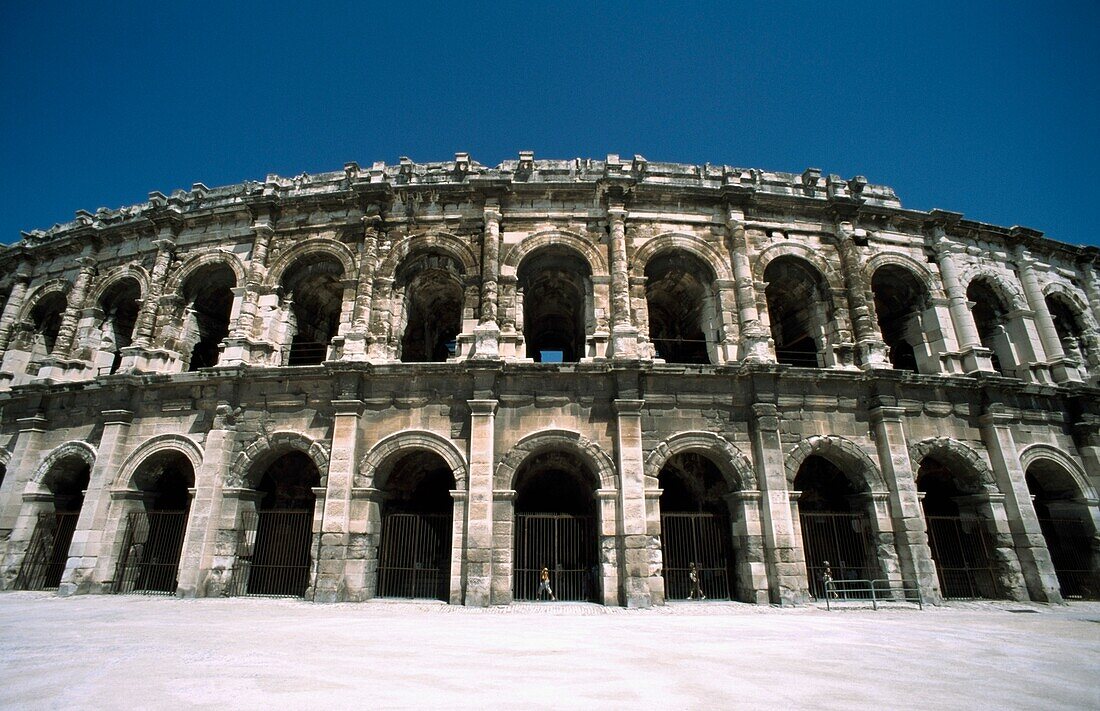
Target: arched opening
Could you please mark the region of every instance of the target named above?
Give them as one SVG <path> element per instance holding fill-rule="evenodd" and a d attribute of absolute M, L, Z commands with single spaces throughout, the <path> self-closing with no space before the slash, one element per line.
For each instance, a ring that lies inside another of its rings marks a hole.
<path fill-rule="evenodd" d="M 449 599 L 453 505 L 451 491 L 455 485 L 453 473 L 444 460 L 434 452 L 419 450 L 402 455 L 389 467 L 384 478 L 381 535 L 379 543 L 378 593 L 380 597 Z"/>
<path fill-rule="evenodd" d="M 794 489 L 799 492 L 798 503 L 799 519 L 810 591 L 815 598 L 824 599 L 826 572 L 836 584 L 829 594 L 837 593 L 847 596 L 857 596 L 862 593 L 846 593 L 848 587 L 854 590 L 868 585 L 849 582 L 882 578 L 876 555 L 873 526 L 869 513 L 870 493 L 865 483 L 855 481 L 831 461 L 819 455 L 811 455 L 802 462 L 794 481 Z"/>
<path fill-rule="evenodd" d="M 729 509 L 725 498 L 731 491 L 716 465 L 704 455 L 692 452 L 684 452 L 671 457 L 659 472 L 661 520 L 661 539 L 665 596 L 668 600 L 701 599 L 723 600 L 733 598 L 737 589 L 735 555 Z"/>
<path fill-rule="evenodd" d="M 72 454 L 57 461 L 44 478 L 42 483 L 47 495 L 35 501 L 37 515 L 29 546 L 16 581 L 16 589 L 33 590 L 54 589 L 58 588 L 68 560 L 70 547 L 90 477 L 90 465 L 81 457 Z"/>
<path fill-rule="evenodd" d="M 1067 599 L 1100 599 L 1100 552 L 1094 544 L 1097 533 L 1087 505 L 1083 501 L 1078 487 L 1072 476 L 1061 466 L 1049 460 L 1038 459 L 1027 468 L 1026 479 L 1036 513 L 1060 586 L 1062 596 Z"/>
<path fill-rule="evenodd" d="M 129 501 L 125 515 L 122 542 L 115 578 L 114 593 L 140 592 L 154 594 L 175 594 L 178 571 L 191 500 L 189 491 L 194 485 L 194 469 L 189 459 L 179 451 L 168 450 L 150 456 L 136 471 L 133 482 L 142 497 L 137 501 Z"/>
<path fill-rule="evenodd" d="M 566 248 L 551 246 L 536 251 L 521 263 L 517 274 L 519 291 L 518 296 L 522 299 L 524 335 L 527 355 L 537 362 L 576 362 L 585 356 L 586 336 L 586 323 L 591 295 L 591 271 L 588 264 L 578 255 Z"/>
<path fill-rule="evenodd" d="M 29 345 L 31 363 L 38 363 L 48 356 L 54 354 L 55 345 L 67 306 L 66 298 L 62 293 L 54 291 L 46 294 L 35 304 L 30 313 L 30 318 L 32 326 L 31 341 Z"/>
<path fill-rule="evenodd" d="M 461 331 L 464 294 L 461 265 L 451 257 L 441 254 L 427 253 L 419 256 L 399 270 L 395 284 L 398 295 L 404 292 L 405 322 L 400 358 L 404 362 L 444 362 L 456 353 L 456 338 Z"/>
<path fill-rule="evenodd" d="M 993 560 L 994 544 L 986 519 L 988 498 L 974 478 L 960 475 L 961 466 L 935 455 L 927 455 L 918 469 L 917 485 L 922 499 L 932 557 L 936 565 L 942 595 L 947 599 L 970 599 L 975 598 L 1002 599 L 1004 595 Z"/>
<path fill-rule="evenodd" d="M 237 566 L 234 572 L 234 588 L 239 594 L 252 595 L 303 597 L 310 584 L 312 556 L 315 497 L 313 489 L 320 485 L 320 474 L 314 461 L 304 452 L 293 450 L 278 457 L 265 469 L 257 487 L 258 501 L 256 510 L 245 512 L 243 531 L 246 539 L 239 544 Z"/>
<path fill-rule="evenodd" d="M 1055 329 L 1065 354 L 1076 360 L 1083 366 L 1088 367 L 1091 359 L 1090 346 L 1086 336 L 1087 330 L 1080 313 L 1075 305 L 1061 293 L 1052 293 L 1045 296 L 1045 301 L 1053 321 Z"/>
<path fill-rule="evenodd" d="M 553 598 L 564 601 L 598 601 L 600 595 L 595 479 L 588 467 L 573 453 L 550 451 L 530 456 L 516 472 L 514 574 L 514 600 L 531 600 Z M 541 571 L 547 569 L 551 594 L 540 593 Z"/>
<path fill-rule="evenodd" d="M 230 267 L 220 262 L 204 266 L 190 275 L 182 286 L 182 295 L 186 304 L 183 343 L 183 350 L 187 355 L 187 371 L 193 371 L 217 365 L 222 341 L 229 336 L 230 320 L 234 297 L 232 290 L 236 287 L 236 276 Z"/>
<path fill-rule="evenodd" d="M 284 365 L 295 366 L 320 364 L 326 360 L 332 338 L 337 335 L 342 306 L 344 273 L 342 264 L 334 257 L 323 253 L 304 256 L 285 272 L 281 282 L 287 319 L 287 332 L 290 342 L 290 347 L 285 356 Z"/>
<path fill-rule="evenodd" d="M 832 318 L 830 302 L 826 295 L 822 277 L 815 268 L 803 260 L 793 256 L 781 256 L 771 261 L 765 270 L 764 279 L 767 284 L 765 291 L 772 336 L 775 345 L 777 361 L 782 364 L 805 367 L 825 367 L 826 328 Z"/>
<path fill-rule="evenodd" d="M 982 347 L 992 350 L 992 363 L 994 370 L 1002 374 L 1009 374 L 1005 369 L 1015 363 L 1007 330 L 1007 322 L 1008 306 L 991 285 L 985 279 L 977 278 L 970 283 L 967 289 L 967 299 L 973 304 L 972 313 Z"/>
<path fill-rule="evenodd" d="M 98 327 L 100 334 L 100 343 L 95 363 L 98 373 L 115 373 L 119 369 L 122 359 L 122 350 L 131 345 L 139 309 L 141 294 L 140 286 L 134 278 L 125 278 L 117 281 L 104 291 L 99 301 L 101 317 Z"/>
<path fill-rule="evenodd" d="M 925 338 L 921 322 L 921 313 L 930 306 L 927 287 L 908 269 L 895 265 L 884 265 L 875 271 L 872 278 L 872 288 L 874 303 L 881 334 L 889 350 L 889 361 L 895 369 L 916 372 L 936 372 L 919 366 L 917 353 L 925 351 Z"/>
<path fill-rule="evenodd" d="M 721 327 L 717 321 L 715 304 L 714 275 L 710 267 L 695 256 L 681 250 L 674 250 L 650 259 L 645 267 L 647 304 L 649 317 L 650 339 L 654 344 L 658 357 L 670 363 L 710 364 L 716 360 L 714 351 L 719 340 Z"/>

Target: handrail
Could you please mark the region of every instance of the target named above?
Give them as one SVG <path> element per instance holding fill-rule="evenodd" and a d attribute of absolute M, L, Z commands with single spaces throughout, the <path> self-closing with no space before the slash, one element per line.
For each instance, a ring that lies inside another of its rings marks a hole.
<path fill-rule="evenodd" d="M 843 600 L 853 599 L 848 596 L 852 593 L 870 593 L 873 609 L 877 610 L 877 604 L 880 598 L 885 601 L 894 599 L 894 593 L 901 592 L 905 602 L 915 601 L 918 605 L 919 609 L 923 611 L 923 602 L 919 586 L 913 586 L 897 585 L 895 581 L 887 579 L 854 579 L 838 581 L 830 579 L 823 579 L 825 590 L 825 598 L 827 609 L 831 611 L 832 600 L 841 600 L 839 593 L 843 593 Z M 915 594 L 913 600 L 906 594 L 911 592 Z M 880 583 L 884 585 L 884 590 L 877 587 Z M 851 584 L 866 584 L 863 586 L 855 586 Z"/>

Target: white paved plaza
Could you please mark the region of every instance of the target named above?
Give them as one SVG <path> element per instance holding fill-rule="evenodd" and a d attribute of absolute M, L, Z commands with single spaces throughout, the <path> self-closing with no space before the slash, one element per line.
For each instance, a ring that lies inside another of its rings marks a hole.
<path fill-rule="evenodd" d="M 389 602 L 331 605 L 268 599 L 177 600 L 130 596 L 87 596 L 63 599 L 44 593 L 2 593 L 0 601 L 0 708 L 512 708 L 740 708 L 785 709 L 1100 708 L 1100 603 L 1075 603 L 1065 606 L 1001 603 L 963 603 L 940 608 L 827 612 L 814 608 L 783 610 L 732 604 L 682 603 L 644 612 L 583 605 L 520 605 L 486 610 Z"/>

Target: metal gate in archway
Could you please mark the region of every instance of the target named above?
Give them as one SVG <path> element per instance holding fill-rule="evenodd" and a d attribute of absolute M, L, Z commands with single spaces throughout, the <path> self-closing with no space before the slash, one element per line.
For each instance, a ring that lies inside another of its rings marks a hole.
<path fill-rule="evenodd" d="M 1091 527 L 1080 519 L 1050 518 L 1040 518 L 1039 522 L 1060 586 L 1063 597 L 1069 599 L 1100 599 L 1100 572 L 1092 568 L 1092 542 Z"/>
<path fill-rule="evenodd" d="M 820 599 L 825 597 L 824 577 L 828 560 L 832 578 L 841 588 L 844 580 L 872 580 L 881 577 L 875 556 L 869 517 L 861 513 L 833 512 L 800 512 L 800 523 L 810 591 L 813 597 Z"/>
<path fill-rule="evenodd" d="M 729 518 L 712 513 L 688 513 L 670 512 L 661 514 L 661 539 L 666 600 L 687 600 L 693 591 L 689 575 L 690 564 L 694 563 L 698 573 L 700 590 L 707 599 L 730 599 L 734 577 L 734 557 L 730 537 Z"/>
<path fill-rule="evenodd" d="M 231 593 L 235 595 L 290 597 L 303 597 L 310 583 L 313 511 L 273 509 L 243 513 L 236 564 L 233 571 Z"/>
<path fill-rule="evenodd" d="M 516 600 L 537 600 L 541 568 L 549 568 L 552 590 L 559 601 L 598 601 L 600 587 L 597 557 L 596 526 L 595 517 L 564 514 L 531 513 L 515 515 L 514 579 L 513 594 Z"/>
<path fill-rule="evenodd" d="M 178 569 L 188 514 L 180 511 L 156 512 L 136 511 L 128 514 L 121 552 L 117 566 L 113 592 L 118 593 L 172 594 L 176 593 Z"/>
<path fill-rule="evenodd" d="M 80 512 L 52 512 L 39 514 L 24 561 L 15 582 L 15 588 L 23 590 L 45 590 L 58 588 L 67 563 L 69 550 Z"/>
<path fill-rule="evenodd" d="M 931 553 L 937 568 L 942 594 L 945 599 L 971 599 L 975 598 L 998 599 L 1003 597 L 992 560 L 993 545 L 985 524 L 981 519 L 955 516 L 926 516 Z"/>
<path fill-rule="evenodd" d="M 446 514 L 395 513 L 384 514 L 379 547 L 378 594 L 382 597 L 448 599 L 451 555 L 452 517 Z"/>

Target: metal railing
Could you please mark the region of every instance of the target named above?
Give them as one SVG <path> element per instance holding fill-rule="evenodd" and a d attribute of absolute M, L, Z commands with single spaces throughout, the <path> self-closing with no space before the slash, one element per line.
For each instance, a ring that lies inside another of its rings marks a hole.
<path fill-rule="evenodd" d="M 599 587 L 594 517 L 563 514 L 516 514 L 514 585 L 514 599 L 519 600 L 535 600 L 539 598 L 540 576 L 543 567 L 548 567 L 551 589 L 559 601 L 594 601 L 598 599 Z"/>
<path fill-rule="evenodd" d="M 243 513 L 236 563 L 232 575 L 230 596 L 303 597 L 310 583 L 313 511 L 272 509 Z"/>
<path fill-rule="evenodd" d="M 827 610 L 831 610 L 833 604 L 844 601 L 848 602 L 857 601 L 863 603 L 870 599 L 873 609 L 877 610 L 879 602 L 915 602 L 922 611 L 923 603 L 920 588 L 915 586 L 896 585 L 896 581 L 885 579 L 857 579 L 837 581 L 822 579 Z"/>
<path fill-rule="evenodd" d="M 137 511 L 128 514 L 122 549 L 117 566 L 113 592 L 117 594 L 135 593 L 173 595 L 176 591 L 178 570 L 188 515 L 186 511 Z"/>
<path fill-rule="evenodd" d="M 683 600 L 695 598 L 690 570 L 693 563 L 696 567 L 699 597 L 720 600 L 731 598 L 732 548 L 728 518 L 711 513 L 690 513 L 670 512 L 661 514 L 661 540 L 664 560 L 663 571 L 666 599 Z"/>
<path fill-rule="evenodd" d="M 58 588 L 68 560 L 68 553 L 79 516 L 79 512 L 52 512 L 39 514 L 24 561 L 15 582 L 15 588 L 22 590 L 46 590 Z"/>
<path fill-rule="evenodd" d="M 378 579 L 378 593 L 380 597 L 447 600 L 449 587 L 452 516 L 447 514 L 390 513 L 383 517 L 380 544 Z"/>

